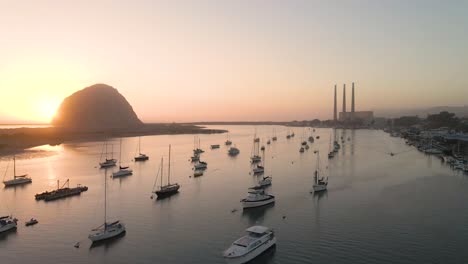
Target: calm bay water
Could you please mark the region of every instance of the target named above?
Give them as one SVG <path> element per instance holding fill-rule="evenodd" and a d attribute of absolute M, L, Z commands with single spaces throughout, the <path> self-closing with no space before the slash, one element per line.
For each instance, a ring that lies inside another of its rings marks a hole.
<path fill-rule="evenodd" d="M 286 127 L 275 127 L 279 140 L 266 147 L 266 175 L 273 175 L 273 185 L 267 190 L 276 196 L 276 204 L 265 208 L 242 211 L 239 201 L 246 196 L 248 187 L 254 185 L 257 178 L 250 174 L 249 160 L 255 128 L 259 137 L 266 138 L 272 135 L 273 126 L 209 126 L 230 130 L 231 141 L 242 151 L 237 157 L 229 157 L 224 143 L 226 134 L 200 135 L 202 148 L 206 151 L 201 157 L 209 165 L 203 177 L 192 178 L 192 165 L 188 160 L 193 150 L 193 135 L 155 136 L 142 137 L 142 151 L 150 156 L 150 160 L 143 163 L 132 163 L 139 138 L 124 138 L 122 160 L 134 170 L 134 175 L 114 180 L 108 177 L 108 220 L 121 219 L 127 226 L 127 233 L 121 238 L 93 247 L 87 237 L 89 231 L 103 223 L 103 185 L 105 174 L 109 177 L 112 170 L 107 171 L 97 168 L 103 142 L 72 143 L 44 149 L 56 154 L 32 159 L 18 159 L 17 164 L 18 174 L 27 173 L 33 178 L 33 184 L 0 190 L 0 215 L 6 215 L 11 213 L 20 220 L 17 231 L 0 235 L 0 263 L 223 263 L 222 252 L 251 225 L 262 224 L 275 229 L 278 241 L 276 248 L 254 263 L 465 263 L 468 259 L 468 251 L 464 249 L 468 243 L 468 179 L 466 175 L 454 172 L 435 157 L 425 155 L 405 145 L 402 139 L 390 137 L 381 131 L 367 130 L 337 130 L 338 135 L 347 139 L 337 156 L 332 160 L 325 159 L 329 146 L 330 129 L 317 129 L 314 135 L 320 137 L 303 155 L 298 152 L 303 128 L 294 128 L 296 138 L 286 140 Z M 163 200 L 150 199 L 161 155 L 167 159 L 168 144 L 172 144 L 172 180 L 182 185 L 179 194 Z M 62 182 L 69 178 L 72 186 L 80 183 L 90 188 L 79 196 L 51 202 L 35 201 L 33 194 L 56 188 L 58 178 Z M 320 195 L 311 194 L 312 176 L 316 163 L 315 148 L 322 153 L 321 165 L 329 179 L 329 191 Z M 24 228 L 24 221 L 32 217 L 38 218 L 39 225 Z M 3 174 L 7 165 L 6 160 L 0 160 L 0 170 Z M 220 149 L 210 151 L 209 144 L 222 144 Z M 118 139 L 113 139 L 114 151 L 118 151 Z M 79 240 L 82 246 L 77 249 L 72 246 Z M 388 152 L 401 153 L 392 157 Z M 6 177 L 11 177 L 11 165 Z"/>

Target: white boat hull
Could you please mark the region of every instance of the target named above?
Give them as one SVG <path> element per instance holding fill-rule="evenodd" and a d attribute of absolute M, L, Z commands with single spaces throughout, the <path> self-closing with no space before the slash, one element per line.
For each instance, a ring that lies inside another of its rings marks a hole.
<path fill-rule="evenodd" d="M 263 206 L 270 204 L 275 202 L 275 198 L 273 197 L 270 199 L 259 201 L 242 201 L 242 205 L 244 209 L 247 208 L 251 208 Z"/>
<path fill-rule="evenodd" d="M 126 170 L 120 170 L 116 172 L 112 173 L 112 177 L 121 177 L 125 176 L 132 175 L 133 171 L 129 169 L 124 169 Z"/>
<path fill-rule="evenodd" d="M 23 184 L 30 183 L 32 182 L 32 179 L 30 178 L 19 178 L 15 179 L 9 180 L 3 182 L 5 186 L 11 186 Z"/>
<path fill-rule="evenodd" d="M 10 223 L 5 225 L 1 227 L 0 228 L 0 233 L 5 232 L 9 230 L 13 229 L 17 227 L 17 224 L 13 222 L 14 223 Z"/>
<path fill-rule="evenodd" d="M 254 250 L 244 255 L 237 257 L 225 257 L 226 262 L 230 264 L 241 264 L 246 263 L 254 259 L 276 244 L 276 237 L 273 238 L 260 246 Z"/>
<path fill-rule="evenodd" d="M 314 192 L 318 192 L 327 190 L 327 185 L 313 185 L 313 190 Z"/>
<path fill-rule="evenodd" d="M 106 230 L 103 230 L 93 234 L 89 235 L 89 239 L 93 242 L 96 242 L 112 238 L 117 236 L 121 234 L 126 231 L 125 226 L 126 225 L 121 224 L 121 227 L 111 227 Z"/>

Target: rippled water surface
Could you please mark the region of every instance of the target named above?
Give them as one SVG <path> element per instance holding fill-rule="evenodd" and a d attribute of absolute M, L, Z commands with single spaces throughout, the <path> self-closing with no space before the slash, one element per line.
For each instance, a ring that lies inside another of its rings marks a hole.
<path fill-rule="evenodd" d="M 420 153 L 408 146 L 399 138 L 392 138 L 381 131 L 367 130 L 336 130 L 337 138 L 343 136 L 345 142 L 337 156 L 329 161 L 325 155 L 329 149 L 330 129 L 318 129 L 314 132 L 301 128 L 294 128 L 296 137 L 287 141 L 285 127 L 275 127 L 279 140 L 266 147 L 266 175 L 273 175 L 273 185 L 267 190 L 276 196 L 276 204 L 264 208 L 242 211 L 239 202 L 258 179 L 252 175 L 249 161 L 254 131 L 263 139 L 272 136 L 273 126 L 211 126 L 229 130 L 232 141 L 242 152 L 236 157 L 229 157 L 224 143 L 226 134 L 199 135 L 204 153 L 201 159 L 208 162 L 208 169 L 202 177 L 192 178 L 192 165 L 188 160 L 192 153 L 194 135 L 154 136 L 141 137 L 142 151 L 150 155 L 150 160 L 143 163 L 133 163 L 138 138 L 124 138 L 122 161 L 134 170 L 134 175 L 114 180 L 109 177 L 112 170 L 97 169 L 103 142 L 85 142 L 65 144 L 57 147 L 46 147 L 42 150 L 54 154 L 41 157 L 19 157 L 17 164 L 18 174 L 27 173 L 33 178 L 33 184 L 0 190 L 0 215 L 12 214 L 20 220 L 18 230 L 0 235 L 0 263 L 223 263 L 222 252 L 251 225 L 262 224 L 275 229 L 278 241 L 276 248 L 253 263 L 465 263 L 468 259 L 468 224 L 468 176 L 454 172 L 437 158 Z M 103 223 L 104 200 L 103 185 L 106 173 L 108 178 L 108 220 L 121 219 L 127 226 L 127 233 L 118 239 L 93 247 L 87 237 L 91 229 Z M 155 200 L 150 198 L 161 156 L 167 158 L 168 144 L 172 144 L 172 180 L 181 184 L 180 193 L 164 200 Z M 34 201 L 34 194 L 55 188 L 59 179 L 63 183 L 68 178 L 72 186 L 79 183 L 90 187 L 82 195 L 52 202 Z M 321 152 L 321 165 L 329 179 L 329 191 L 320 195 L 311 194 L 312 174 L 316 164 L 316 148 Z M 320 136 L 306 153 L 298 153 L 302 134 Z M 0 160 L 1 177 L 9 165 L 6 177 L 11 177 L 11 163 Z M 24 228 L 24 221 L 32 217 L 38 218 L 40 224 Z M 119 139 L 112 139 L 117 158 Z M 221 149 L 209 150 L 209 144 L 221 144 Z M 72 247 L 77 242 L 82 242 L 79 249 Z M 392 157 L 389 152 L 400 153 Z"/>

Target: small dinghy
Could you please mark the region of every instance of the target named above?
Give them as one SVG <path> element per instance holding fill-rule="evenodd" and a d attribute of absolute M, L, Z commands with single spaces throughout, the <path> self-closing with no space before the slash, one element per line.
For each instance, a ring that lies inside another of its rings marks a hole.
<path fill-rule="evenodd" d="M 32 218 L 24 224 L 26 225 L 24 226 L 30 226 L 34 225 L 38 223 L 38 220 L 33 218 Z"/>

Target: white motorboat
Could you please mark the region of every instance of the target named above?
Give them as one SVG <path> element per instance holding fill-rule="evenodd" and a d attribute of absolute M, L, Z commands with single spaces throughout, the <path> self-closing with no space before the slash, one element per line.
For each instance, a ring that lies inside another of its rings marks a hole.
<path fill-rule="evenodd" d="M 207 167 L 207 163 L 203 161 L 200 161 L 194 165 L 195 170 L 199 170 L 206 169 Z"/>
<path fill-rule="evenodd" d="M 121 166 L 121 162 L 122 158 L 121 159 L 122 147 L 122 139 L 120 139 L 120 149 L 119 153 L 120 157 L 119 158 L 119 169 L 117 172 L 113 172 L 112 175 L 113 178 L 121 177 L 126 176 L 132 175 L 133 174 L 133 170 L 129 169 L 129 167 L 127 166 L 125 167 Z"/>
<path fill-rule="evenodd" d="M 237 264 L 247 263 L 255 258 L 276 244 L 276 239 L 275 235 L 273 231 L 267 227 L 261 226 L 253 226 L 247 229 L 246 228 L 247 235 L 235 241 L 223 254 L 224 257 L 228 263 Z"/>
<path fill-rule="evenodd" d="M 29 183 L 33 182 L 31 181 L 33 180 L 29 177 L 27 177 L 27 174 L 21 175 L 16 175 L 16 159 L 14 155 L 13 158 L 13 179 L 8 180 L 4 180 L 3 182 L 6 187 L 9 186 L 19 185 Z"/>
<path fill-rule="evenodd" d="M 0 233 L 13 229 L 17 227 L 17 219 L 12 217 L 13 216 L 2 216 L 4 217 L 0 217 Z"/>
<path fill-rule="evenodd" d="M 228 154 L 232 156 L 234 156 L 240 153 L 239 149 L 235 147 L 232 147 L 228 150 Z"/>
<path fill-rule="evenodd" d="M 107 157 L 108 153 L 107 141 L 106 141 L 103 146 L 103 150 L 101 153 L 101 160 L 102 158 L 105 147 L 105 159 L 104 161 L 99 163 L 101 169 L 102 168 L 106 168 L 115 166 L 117 162 L 117 160 L 113 158 L 113 144 L 112 146 L 111 157 L 110 159 Z"/>
<path fill-rule="evenodd" d="M 105 196 L 104 203 L 104 224 L 103 224 L 97 228 L 93 229 L 91 233 L 87 236 L 92 242 L 96 242 L 112 238 L 118 236 L 126 231 L 125 225 L 118 220 L 111 223 L 107 223 L 107 174 L 105 171 L 104 176 L 104 198 Z"/>
<path fill-rule="evenodd" d="M 177 183 L 170 184 L 171 166 L 171 161 L 170 163 L 171 154 L 171 145 L 169 145 L 169 152 L 168 173 L 168 180 L 167 185 L 163 185 L 163 167 L 164 163 L 163 162 L 163 158 L 161 158 L 161 162 L 160 169 L 157 176 L 158 177 L 160 171 L 161 180 L 161 184 L 157 190 L 153 191 L 158 197 L 159 198 L 164 198 L 172 195 L 178 192 L 180 185 Z"/>
<path fill-rule="evenodd" d="M 318 150 L 317 153 L 317 165 L 316 169 L 314 173 L 314 179 L 313 190 L 314 192 L 318 192 L 327 190 L 328 180 L 328 176 L 326 180 L 325 181 L 324 177 L 320 177 L 320 154 Z"/>
<path fill-rule="evenodd" d="M 149 156 L 145 154 L 141 153 L 141 137 L 139 137 L 138 147 L 138 151 L 139 155 L 135 157 L 134 158 L 135 161 L 145 161 L 149 159 Z"/>
<path fill-rule="evenodd" d="M 275 197 L 272 195 L 267 194 L 263 189 L 258 190 L 252 189 L 250 189 L 247 197 L 241 200 L 242 205 L 244 209 L 258 207 L 270 204 L 275 202 Z"/>

